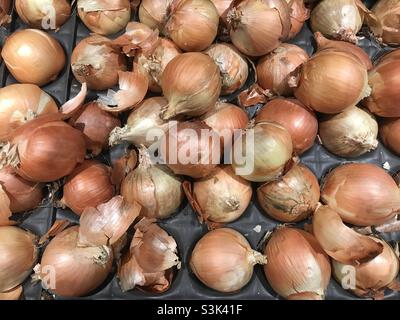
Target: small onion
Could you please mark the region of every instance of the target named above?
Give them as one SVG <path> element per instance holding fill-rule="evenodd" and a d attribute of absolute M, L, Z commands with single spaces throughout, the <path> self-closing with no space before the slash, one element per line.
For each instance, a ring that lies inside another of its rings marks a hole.
<path fill-rule="evenodd" d="M 282 40 L 285 40 L 289 34 L 291 25 L 290 18 L 290 10 L 288 5 L 285 0 L 264 1 L 254 0 L 235 1 L 227 13 L 227 20 L 230 31 L 230 36 L 233 44 L 243 53 L 250 56 L 261 56 L 270 52 L 279 46 Z M 268 21 L 268 23 L 259 23 L 262 21 Z"/>
<path fill-rule="evenodd" d="M 277 98 L 266 104 L 258 113 L 255 120 L 256 123 L 267 121 L 276 122 L 283 126 L 287 129 L 291 136 L 295 153 L 300 155 L 313 146 L 318 130 L 318 124 L 316 116 L 313 111 L 307 108 L 297 100 L 293 99 L 287 99 Z"/>
<path fill-rule="evenodd" d="M 339 214 L 345 222 L 360 226 L 380 225 L 387 221 L 400 212 L 400 191 L 392 177 L 381 168 L 372 164 L 362 163 L 351 163 L 339 166 L 330 172 L 326 177 L 321 190 L 321 197 L 322 201 Z"/>
<path fill-rule="evenodd" d="M 182 54 L 172 59 L 165 69 L 162 76 L 162 90 L 169 103 L 167 107 L 161 114 L 162 118 L 167 120 L 178 115 L 195 116 L 199 116 L 210 110 L 215 104 L 221 92 L 221 81 L 219 69 L 212 59 L 208 56 L 202 53 L 191 52 Z"/>
<path fill-rule="evenodd" d="M 90 207 L 95 207 L 110 200 L 114 196 L 115 189 L 111 181 L 111 171 L 110 167 L 96 161 L 91 160 L 87 160 L 75 168 L 73 172 L 67 177 L 63 190 L 63 197 L 61 201 L 62 204 L 67 206 L 76 214 L 81 215 L 85 208 Z"/>
<path fill-rule="evenodd" d="M 5 292 L 21 284 L 29 275 L 38 258 L 39 251 L 36 245 L 36 236 L 35 236 L 29 232 L 13 226 L 4 226 L 0 228 L 0 254 L 1 258 L 0 263 L 0 292 Z"/>
<path fill-rule="evenodd" d="M 109 35 L 114 34 L 122 30 L 128 23 L 131 17 L 130 0 L 78 0 L 77 5 L 77 9 L 79 16 L 85 25 L 93 32 L 103 35 Z"/>
<path fill-rule="evenodd" d="M 293 95 L 293 89 L 289 85 L 289 81 L 292 74 L 297 68 L 308 60 L 309 56 L 303 49 L 295 45 L 283 43 L 270 53 L 259 60 L 256 68 L 258 83 L 263 89 L 270 90 L 272 94 L 278 95 L 289 96 Z"/>
<path fill-rule="evenodd" d="M 253 274 L 253 269 L 256 264 L 265 264 L 267 259 L 260 253 L 252 249 L 246 239 L 238 232 L 229 228 L 221 228 L 209 232 L 200 239 L 193 250 L 190 261 L 190 266 L 193 272 L 202 283 L 211 288 L 218 291 L 227 293 L 239 290 L 245 286 L 250 280 Z"/>
<path fill-rule="evenodd" d="M 323 144 L 329 151 L 338 156 L 345 157 L 356 157 L 373 150 L 378 146 L 377 136 L 378 134 L 378 125 L 374 117 L 374 116 L 360 108 L 353 106 L 338 114 L 332 115 L 326 115 L 322 117 L 319 123 L 319 135 Z"/>
<path fill-rule="evenodd" d="M 49 278 L 54 277 L 54 282 L 52 285 L 51 280 L 46 284 L 52 292 L 65 297 L 77 297 L 87 295 L 102 284 L 111 270 L 113 257 L 112 250 L 106 246 L 91 247 L 93 246 L 78 246 L 79 226 L 74 226 L 63 231 L 50 241 L 45 250 L 42 257 L 40 266 L 37 271 L 37 275 L 43 280 Z"/>
<path fill-rule="evenodd" d="M 109 39 L 95 35 L 86 38 L 79 42 L 72 52 L 71 61 L 72 72 L 77 80 L 82 83 L 86 82 L 89 89 L 98 90 L 104 90 L 112 87 L 118 84 L 118 71 L 127 71 L 126 60 L 123 54 L 115 51 L 109 44 Z"/>
<path fill-rule="evenodd" d="M 247 62 L 243 56 L 238 52 L 236 48 L 229 44 L 225 43 L 217 43 L 219 44 L 214 44 L 207 49 L 205 53 L 211 57 L 219 68 L 222 76 L 222 85 L 221 94 L 224 95 L 230 94 L 239 89 L 244 85 L 248 77 L 249 72 L 249 68 Z"/>
<path fill-rule="evenodd" d="M 113 129 L 121 125 L 120 120 L 115 115 L 108 113 L 100 108 L 97 102 L 93 101 L 83 106 L 82 111 L 79 112 L 72 117 L 69 123 L 75 128 L 83 132 L 86 141 L 87 149 L 90 150 L 93 155 L 98 155 L 104 149 L 108 148 L 108 139 L 109 135 Z"/>
<path fill-rule="evenodd" d="M 312 171 L 302 164 L 298 164 L 293 167 L 280 179 L 260 186 L 257 190 L 257 195 L 260 206 L 266 214 L 279 221 L 286 222 L 297 222 L 306 218 L 312 214 L 317 207 L 320 195 L 319 183 Z"/>
<path fill-rule="evenodd" d="M 44 29 L 57 29 L 61 27 L 69 18 L 71 14 L 71 8 L 70 1 L 64 0 L 15 0 L 15 7 L 20 18 L 27 24 L 32 27 Z"/>
<path fill-rule="evenodd" d="M 286 0 L 290 8 L 290 15 L 291 27 L 288 38 L 291 39 L 295 37 L 301 30 L 306 20 L 308 20 L 310 16 L 310 9 L 306 8 L 305 4 L 303 0 Z"/>
<path fill-rule="evenodd" d="M 55 80 L 64 67 L 66 60 L 65 54 L 63 48 L 57 40 L 48 34 L 42 31 L 34 29 L 23 29 L 13 33 L 6 41 L 1 54 L 10 72 L 18 82 L 35 84 L 41 86 Z"/>
<path fill-rule="evenodd" d="M 397 155 L 400 155 L 400 137 L 398 133 L 400 129 L 400 118 L 385 118 L 381 123 L 379 127 L 379 135 L 384 145 Z"/>
<path fill-rule="evenodd" d="M 181 180 L 168 170 L 165 166 L 157 165 L 153 165 L 147 150 L 143 148 L 140 148 L 139 163 L 136 169 L 131 172 L 126 176 L 121 185 L 121 195 L 129 202 L 138 202 L 142 207 L 141 215 L 150 218 L 159 218 L 157 219 L 167 218 L 177 210 L 183 201 L 184 196 Z"/>
<path fill-rule="evenodd" d="M 270 122 L 260 122 L 253 128 L 248 129 L 240 138 L 235 140 L 233 148 L 234 153 L 232 165 L 237 175 L 241 176 L 247 180 L 255 182 L 268 182 L 276 179 L 282 175 L 286 165 L 292 157 L 293 150 L 291 137 L 288 131 L 282 126 L 276 123 Z"/>
<path fill-rule="evenodd" d="M 6 136 L 26 122 L 36 117 L 37 115 L 51 113 L 57 113 L 58 111 L 57 105 L 52 97 L 35 85 L 29 84 L 13 84 L 8 86 L 7 86 L 0 89 L 0 137 Z"/>
<path fill-rule="evenodd" d="M 331 269 L 329 259 L 320 246 L 315 238 L 311 234 L 299 229 L 286 227 L 282 227 L 274 231 L 268 241 L 265 247 L 264 254 L 269 261 L 264 266 L 264 272 L 269 283 L 276 292 L 285 299 L 294 300 L 320 300 L 324 299 L 326 290 L 331 276 Z"/>
<path fill-rule="evenodd" d="M 383 299 L 385 289 L 396 287 L 397 292 L 399 289 L 399 285 L 396 279 L 399 272 L 399 259 L 397 255 L 391 247 L 386 242 L 376 238 L 370 237 L 374 241 L 383 245 L 383 252 L 372 260 L 366 263 L 354 266 L 343 264 L 334 260 L 332 264 L 333 271 L 333 275 L 340 284 L 346 289 L 350 289 L 356 296 L 378 299 Z M 355 286 L 351 288 L 353 284 Z"/>
<path fill-rule="evenodd" d="M 158 29 L 160 32 L 163 31 L 164 25 L 167 18 L 167 15 L 170 9 L 171 5 L 174 0 L 142 0 L 140 4 L 139 11 L 139 18 L 140 22 L 145 24 L 153 29 Z"/>
<path fill-rule="evenodd" d="M 374 33 L 381 37 L 384 43 L 396 45 L 400 44 L 400 26 L 399 22 L 400 4 L 398 0 L 381 0 L 376 2 L 376 3 L 372 9 L 372 12 L 376 17 L 379 23 L 379 27 L 370 26 Z"/>
<path fill-rule="evenodd" d="M 298 85 L 294 90 L 295 97 L 307 106 L 319 112 L 331 114 L 340 112 L 351 106 L 355 105 L 362 99 L 370 94 L 370 88 L 368 85 L 368 77 L 367 70 L 357 57 L 348 53 L 340 51 L 331 51 L 321 51 L 312 57 L 303 65 Z"/>

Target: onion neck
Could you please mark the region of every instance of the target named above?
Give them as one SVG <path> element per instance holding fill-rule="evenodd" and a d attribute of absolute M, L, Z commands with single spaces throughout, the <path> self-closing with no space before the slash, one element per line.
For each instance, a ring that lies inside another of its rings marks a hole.
<path fill-rule="evenodd" d="M 235 30 L 236 29 L 237 29 L 241 22 L 241 21 L 243 14 L 240 10 L 234 7 L 232 9 L 228 11 L 227 16 L 227 21 L 230 27 Z"/>
<path fill-rule="evenodd" d="M 133 128 L 128 125 L 123 126 L 125 127 L 118 127 L 114 128 L 110 134 L 109 139 L 109 144 L 110 146 L 114 146 L 123 142 L 124 141 L 134 143 L 135 141 L 136 136 L 134 131 Z"/>
<path fill-rule="evenodd" d="M 152 166 L 152 162 L 149 154 L 147 148 L 143 145 L 142 144 L 139 148 L 139 166 L 142 168 L 146 169 Z"/>
<path fill-rule="evenodd" d="M 262 254 L 259 252 L 254 250 L 250 250 L 248 253 L 248 259 L 249 263 L 253 266 L 258 264 L 263 265 L 265 265 L 267 262 L 267 257 Z"/>

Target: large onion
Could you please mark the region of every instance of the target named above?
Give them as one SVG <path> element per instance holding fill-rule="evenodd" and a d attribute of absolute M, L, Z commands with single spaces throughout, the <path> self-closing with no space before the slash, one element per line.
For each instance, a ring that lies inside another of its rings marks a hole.
<path fill-rule="evenodd" d="M 372 12 L 376 17 L 379 23 L 377 27 L 373 25 L 371 27 L 375 34 L 381 37 L 384 43 L 397 45 L 400 44 L 400 26 L 399 21 L 400 5 L 399 1 L 395 0 L 381 0 L 377 1 L 372 9 Z"/>
<path fill-rule="evenodd" d="M 379 132 L 380 137 L 384 145 L 388 148 L 393 152 L 399 155 L 400 153 L 400 137 L 398 133 L 399 133 L 400 127 L 400 119 L 398 118 L 386 118 L 380 123 Z"/>

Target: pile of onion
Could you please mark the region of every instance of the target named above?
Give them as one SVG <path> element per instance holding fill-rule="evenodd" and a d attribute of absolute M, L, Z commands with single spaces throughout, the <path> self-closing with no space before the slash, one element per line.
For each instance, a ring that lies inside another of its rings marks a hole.
<path fill-rule="evenodd" d="M 226 293 L 238 291 L 244 287 L 250 280 L 253 274 L 253 269 L 256 264 L 266 264 L 267 258 L 260 253 L 252 249 L 245 237 L 235 230 L 228 228 L 221 228 L 209 232 L 202 237 L 197 243 L 193 250 L 190 260 L 190 266 L 192 271 L 201 282 L 208 287 L 218 291 Z"/>
<path fill-rule="evenodd" d="M 304 1 L 302 0 L 286 0 L 289 6 L 290 10 L 290 17 L 291 27 L 288 38 L 291 39 L 295 37 L 301 30 L 305 22 L 309 19 L 310 15 L 310 11 L 305 5 Z"/>
<path fill-rule="evenodd" d="M 391 44 L 396 45 L 400 44 L 400 26 L 398 22 L 398 18 L 400 11 L 400 3 L 395 0 L 381 0 L 376 3 L 372 9 L 372 12 L 376 17 L 378 21 L 378 25 L 372 25 L 370 26 L 373 31 L 376 35 L 381 37 L 382 41 L 387 44 Z"/>
<path fill-rule="evenodd" d="M 400 129 L 400 119 L 398 118 L 385 118 L 380 122 L 379 131 L 379 135 L 384 145 L 396 154 L 400 155 L 400 137 L 398 133 Z"/>

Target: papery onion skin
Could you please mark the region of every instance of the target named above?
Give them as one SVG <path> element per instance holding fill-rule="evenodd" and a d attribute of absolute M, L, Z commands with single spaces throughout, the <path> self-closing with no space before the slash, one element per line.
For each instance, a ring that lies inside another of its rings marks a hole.
<path fill-rule="evenodd" d="M 19 16 L 24 22 L 32 27 L 44 29 L 56 29 L 62 26 L 69 18 L 71 14 L 71 6 L 68 0 L 63 0 L 15 0 L 15 6 L 16 10 Z"/>
<path fill-rule="evenodd" d="M 312 214 L 317 207 L 320 196 L 320 190 L 318 181 L 312 171 L 302 164 L 298 164 L 293 166 L 281 179 L 260 186 L 257 190 L 257 195 L 260 206 L 266 214 L 279 221 L 284 222 L 297 222 L 306 218 Z"/>
<path fill-rule="evenodd" d="M 199 280 L 208 287 L 221 292 L 234 292 L 244 287 L 250 280 L 252 276 L 254 266 L 258 263 L 262 264 L 266 263 L 266 258 L 256 251 L 252 250 L 247 240 L 238 232 L 229 228 L 221 228 L 209 232 L 202 237 L 197 243 L 193 250 L 190 260 L 190 265 L 191 269 Z"/>
<path fill-rule="evenodd" d="M 400 5 L 397 0 L 379 0 L 374 6 L 371 10 L 376 17 L 379 22 L 379 25 L 382 30 L 378 35 L 381 36 L 383 42 L 387 44 L 397 45 L 400 44 L 400 28 L 399 21 Z M 376 32 L 374 27 L 371 25 L 371 29 Z"/>
<path fill-rule="evenodd" d="M 303 49 L 295 45 L 283 43 L 267 55 L 262 57 L 258 62 L 256 67 L 258 84 L 265 90 L 270 90 L 272 94 L 283 96 L 289 96 L 293 95 L 293 89 L 289 85 L 289 79 L 292 73 L 301 65 L 308 60 L 309 56 Z"/>
<path fill-rule="evenodd" d="M 211 57 L 218 66 L 220 70 L 222 77 L 222 85 L 221 94 L 226 95 L 234 92 L 242 87 L 245 83 L 248 77 L 249 72 L 249 68 L 247 62 L 243 56 L 239 53 L 235 47 L 229 44 L 225 43 L 219 43 L 211 45 L 205 52 L 205 53 Z"/>
<path fill-rule="evenodd" d="M 95 207 L 110 200 L 114 196 L 115 190 L 111 180 L 111 168 L 99 162 L 92 160 L 86 160 L 74 169 L 74 170 L 67 178 L 63 188 L 63 197 L 61 201 L 64 205 L 68 206 L 74 213 L 81 215 L 85 208 L 90 207 Z"/>
<path fill-rule="evenodd" d="M 13 33 L 6 41 L 1 54 L 10 72 L 18 82 L 35 84 L 41 86 L 46 84 L 56 79 L 58 75 L 63 69 L 66 62 L 66 57 L 63 48 L 57 40 L 43 31 L 34 29 L 23 29 Z"/>
<path fill-rule="evenodd" d="M 310 16 L 310 11 L 305 5 L 303 0 L 286 0 L 290 8 L 290 15 L 291 27 L 288 38 L 291 39 L 295 37 L 301 30 L 306 20 L 308 20 Z"/>
<path fill-rule="evenodd" d="M 219 68 L 210 57 L 202 53 L 191 52 L 179 55 L 169 62 L 162 75 L 162 90 L 169 103 L 168 107 L 161 115 L 162 118 L 167 120 L 179 115 L 194 116 L 199 116 L 210 110 L 216 103 L 221 91 L 221 81 Z"/>
<path fill-rule="evenodd" d="M 336 115 L 326 115 L 322 117 L 319 123 L 319 135 L 324 146 L 332 153 L 338 156 L 345 157 L 356 157 L 373 150 L 378 146 L 377 136 L 378 134 L 378 124 L 373 115 L 360 108 L 353 106 Z"/>
<path fill-rule="evenodd" d="M 3 137 L 9 134 L 14 130 L 37 115 L 51 113 L 57 113 L 58 109 L 57 105 L 51 96 L 37 86 L 32 84 L 11 84 L 0 89 L 0 137 Z"/>
<path fill-rule="evenodd" d="M 326 176 L 321 189 L 321 197 L 322 201 L 339 214 L 344 221 L 359 226 L 363 226 L 380 225 L 392 218 L 400 211 L 400 191 L 392 177 L 381 168 L 372 164 L 362 163 L 351 163 L 342 165 L 334 169 Z"/>
<path fill-rule="evenodd" d="M 316 111 L 329 114 L 338 113 L 351 106 L 355 105 L 362 99 L 370 94 L 370 89 L 368 85 L 368 76 L 367 71 L 358 58 L 345 52 L 333 51 L 321 51 L 312 57 L 303 65 L 298 85 L 294 90 L 295 97 L 308 107 L 312 108 Z"/>
<path fill-rule="evenodd" d="M 105 246 L 99 247 L 81 247 L 77 246 L 79 226 L 75 226 L 69 228 L 58 234 L 55 238 L 50 241 L 43 254 L 40 266 L 38 273 L 42 280 L 49 276 L 49 271 L 55 278 L 55 288 L 48 288 L 53 292 L 64 297 L 78 297 L 88 294 L 102 284 L 111 270 L 113 257 L 111 249 Z"/>
<path fill-rule="evenodd" d="M 400 129 L 400 119 L 398 118 L 384 118 L 380 124 L 379 129 L 379 135 L 383 143 L 387 148 L 393 152 L 398 155 L 400 155 L 400 137 L 398 133 Z"/>
<path fill-rule="evenodd" d="M 295 153 L 300 155 L 313 146 L 318 130 L 318 122 L 315 113 L 306 107 L 296 99 L 290 99 L 277 98 L 267 103 L 258 113 L 255 119 L 256 123 L 267 121 L 276 122 L 283 126 L 287 129 L 291 136 Z"/>
<path fill-rule="evenodd" d="M 285 0 L 263 1 L 253 0 L 235 1 L 227 13 L 227 19 L 230 30 L 230 36 L 233 44 L 243 53 L 249 56 L 261 56 L 270 52 L 280 45 L 281 41 L 285 40 L 289 34 L 291 25 L 289 7 Z M 263 24 L 259 21 L 268 21 L 268 24 Z"/>
<path fill-rule="evenodd" d="M 235 170 L 236 174 L 241 176 L 247 180 L 255 182 L 267 182 L 272 181 L 280 177 L 284 170 L 286 165 L 292 157 L 293 149 L 291 137 L 288 131 L 282 126 L 273 122 L 260 122 L 253 128 L 248 129 L 241 138 L 236 140 L 233 147 L 234 151 L 233 161 L 232 165 Z M 238 152 L 239 156 L 235 156 Z M 248 141 L 250 144 L 248 147 Z"/>
<path fill-rule="evenodd" d="M 0 262 L 0 292 L 4 292 L 14 288 L 23 282 L 29 275 L 38 258 L 39 251 L 36 245 L 36 237 L 31 233 L 19 228 L 12 226 L 4 226 L 0 228 L 0 255 L 2 258 Z"/>
<path fill-rule="evenodd" d="M 139 11 L 139 18 L 140 22 L 145 24 L 153 29 L 157 29 L 161 32 L 163 30 L 165 21 L 166 21 L 168 11 L 171 5 L 174 0 L 142 0 L 140 4 Z"/>
<path fill-rule="evenodd" d="M 331 268 L 329 259 L 314 237 L 310 234 L 300 229 L 285 227 L 281 227 L 273 232 L 266 245 L 264 251 L 264 255 L 268 257 L 268 262 L 264 267 L 264 272 L 269 283 L 276 292 L 285 299 L 305 299 L 320 300 L 324 299 L 326 290 L 331 276 Z"/>

